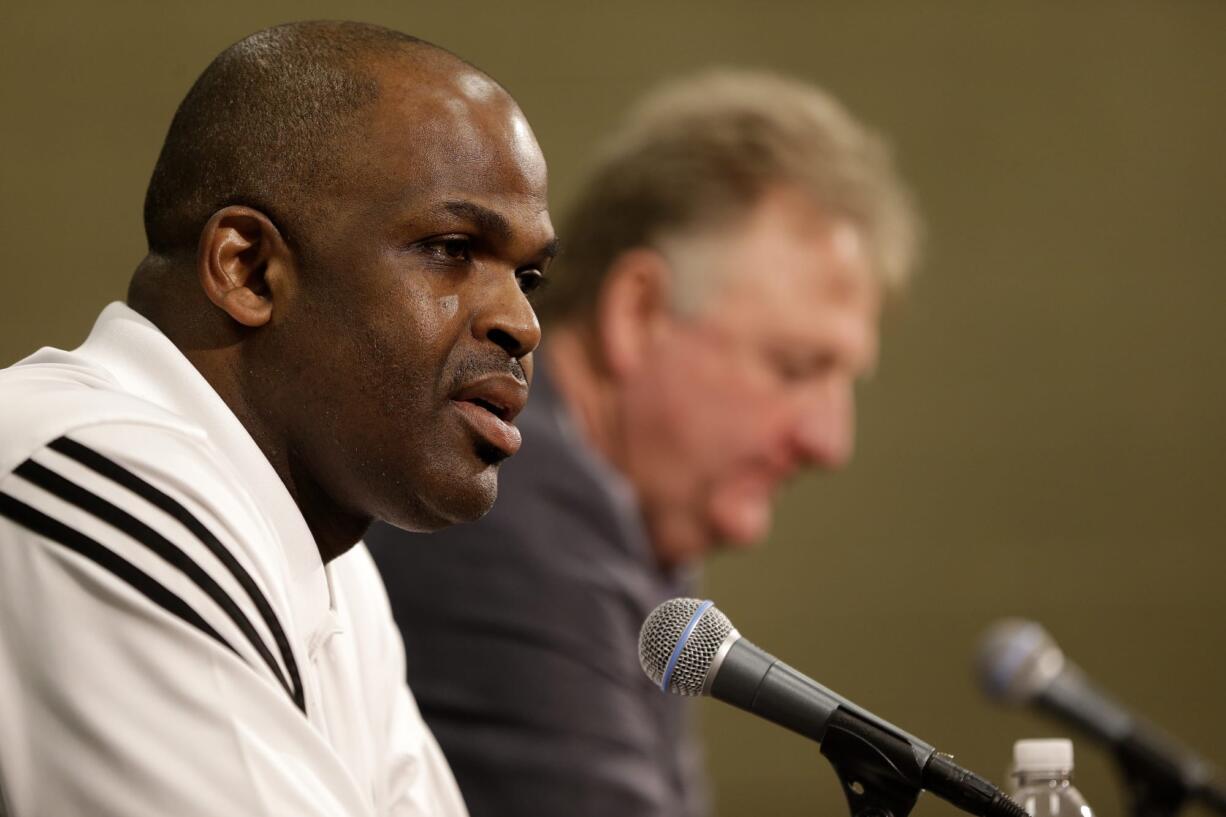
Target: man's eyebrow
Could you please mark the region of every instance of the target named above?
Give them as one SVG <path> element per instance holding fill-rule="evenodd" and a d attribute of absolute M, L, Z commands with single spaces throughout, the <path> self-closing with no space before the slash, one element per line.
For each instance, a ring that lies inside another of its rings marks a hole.
<path fill-rule="evenodd" d="M 443 203 L 442 209 L 455 216 L 469 220 L 477 226 L 481 231 L 493 234 L 500 240 L 509 240 L 512 234 L 512 228 L 507 219 L 499 213 L 491 209 L 469 201 L 458 200 Z M 543 260 L 552 260 L 558 253 L 561 242 L 556 236 L 543 245 L 537 256 Z"/>
<path fill-rule="evenodd" d="M 544 260 L 550 260 L 556 257 L 558 253 L 560 245 L 560 239 L 555 237 L 542 247 L 538 257 Z"/>
<path fill-rule="evenodd" d="M 508 240 L 512 234 L 512 229 L 506 218 L 497 212 L 481 205 L 467 201 L 451 201 L 443 204 L 442 209 L 453 215 L 466 219 L 475 224 L 481 231 L 495 235 L 500 240 Z"/>

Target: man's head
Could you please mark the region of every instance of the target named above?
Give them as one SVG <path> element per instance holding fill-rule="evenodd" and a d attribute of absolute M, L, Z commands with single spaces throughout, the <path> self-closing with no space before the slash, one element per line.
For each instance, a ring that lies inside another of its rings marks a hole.
<path fill-rule="evenodd" d="M 645 100 L 610 141 L 568 219 L 565 266 L 539 307 L 543 319 L 556 336 L 578 335 L 603 383 L 606 453 L 638 490 L 657 557 L 666 566 L 692 561 L 720 543 L 747 544 L 761 539 L 769 529 L 772 496 L 780 483 L 804 467 L 838 468 L 851 456 L 854 434 L 854 385 L 875 364 L 878 314 L 883 293 L 901 287 L 909 273 L 917 232 L 912 210 L 881 143 L 833 100 L 810 86 L 769 75 L 724 71 L 672 83 Z"/>
<path fill-rule="evenodd" d="M 151 182 L 144 211 L 150 251 L 129 288 L 129 303 L 155 321 L 216 387 L 278 469 L 320 540 L 350 540 L 372 516 L 422 530 L 481 515 L 495 499 L 497 463 L 518 448 L 518 434 L 508 422 L 522 405 L 539 326 L 525 294 L 538 284 L 556 243 L 546 207 L 546 167 L 531 130 L 512 98 L 489 77 L 444 50 L 399 33 L 361 23 L 295 23 L 258 32 L 222 52 L 198 79 L 176 114 Z"/>

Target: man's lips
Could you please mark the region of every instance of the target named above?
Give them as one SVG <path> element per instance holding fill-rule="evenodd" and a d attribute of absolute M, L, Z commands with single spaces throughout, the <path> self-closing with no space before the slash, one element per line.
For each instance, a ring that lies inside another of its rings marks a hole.
<path fill-rule="evenodd" d="M 521 412 L 528 398 L 528 386 L 510 375 L 491 375 L 467 384 L 452 395 L 451 400 L 472 403 L 490 412 L 503 421 L 509 423 Z"/>
<path fill-rule="evenodd" d="M 521 444 L 520 432 L 511 424 L 526 404 L 528 393 L 527 385 L 508 375 L 495 375 L 478 380 L 466 385 L 451 396 L 450 400 L 479 435 L 496 448 L 508 456 L 517 452 Z"/>

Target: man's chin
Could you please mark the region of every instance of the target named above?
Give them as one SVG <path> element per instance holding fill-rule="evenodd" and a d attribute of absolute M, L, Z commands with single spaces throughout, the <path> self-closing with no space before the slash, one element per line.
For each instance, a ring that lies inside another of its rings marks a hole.
<path fill-rule="evenodd" d="M 434 532 L 453 525 L 477 520 L 490 511 L 497 497 L 497 466 L 488 466 L 477 473 L 446 486 L 442 486 L 426 495 L 414 497 L 412 501 L 388 509 L 381 517 L 387 523 L 406 530 L 416 532 Z"/>
<path fill-rule="evenodd" d="M 742 548 L 758 544 L 765 540 L 770 532 L 772 520 L 772 509 L 770 501 L 762 501 L 722 502 L 712 508 L 713 526 L 719 540 L 726 546 Z"/>

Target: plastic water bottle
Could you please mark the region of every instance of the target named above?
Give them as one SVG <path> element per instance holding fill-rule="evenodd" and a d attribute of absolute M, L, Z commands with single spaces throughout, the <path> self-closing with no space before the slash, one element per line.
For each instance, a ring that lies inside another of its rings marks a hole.
<path fill-rule="evenodd" d="M 1032 817 L 1092 817 L 1092 811 L 1078 790 L 1072 785 L 1073 749 L 1071 741 L 1064 739 L 1032 739 L 1017 741 L 1014 746 L 1014 759 L 1013 774 L 1015 789 L 1011 796 Z"/>

